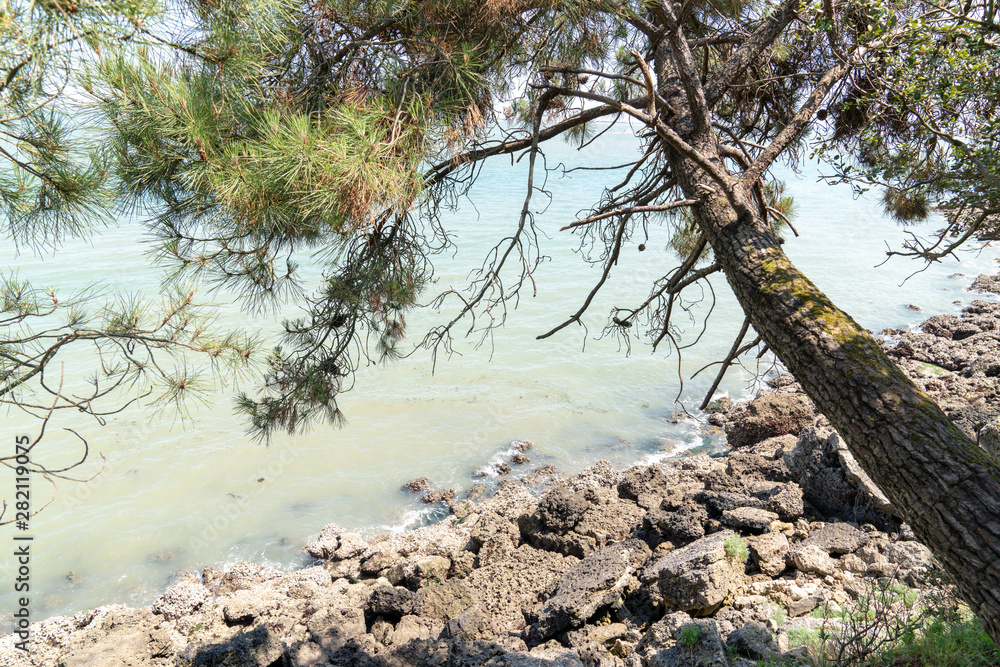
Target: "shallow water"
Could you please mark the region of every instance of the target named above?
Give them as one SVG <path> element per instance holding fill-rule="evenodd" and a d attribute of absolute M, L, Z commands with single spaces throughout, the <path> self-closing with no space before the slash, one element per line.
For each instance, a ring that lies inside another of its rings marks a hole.
<path fill-rule="evenodd" d="M 525 295 L 489 344 L 477 348 L 471 338 L 456 345 L 460 355 L 438 361 L 436 372 L 424 351 L 390 366 L 361 369 L 356 386 L 341 402 L 350 422 L 341 430 L 323 426 L 300 438 L 277 437 L 268 448 L 247 440 L 225 394 L 215 395 L 207 406 L 193 406 L 187 422 L 136 405 L 103 426 L 61 418 L 43 441 L 53 461 L 71 455 L 79 445 L 59 428 L 73 424 L 89 441 L 92 453 L 87 473 L 100 470 L 98 451 L 106 460 L 102 473 L 87 484 L 60 482 L 51 505 L 33 519 L 32 610 L 36 619 L 109 603 L 148 604 L 179 571 L 250 560 L 287 568 L 303 564 L 300 547 L 330 521 L 370 534 L 434 519 L 433 511 L 399 488 L 406 480 L 427 475 L 438 488 L 470 488 L 474 471 L 508 456 L 511 439 L 531 440 L 531 468 L 551 463 L 570 473 L 605 458 L 620 466 L 657 458 L 706 441 L 693 419 L 671 424 L 680 387 L 677 355 L 636 344 L 627 357 L 614 339 L 595 340 L 610 306 L 641 303 L 652 281 L 672 266 L 663 229 L 651 229 L 647 252 L 637 253 L 638 237 L 626 248 L 604 295 L 591 307 L 587 334 L 576 325 L 543 342 L 534 338 L 576 310 L 599 273 L 574 253 L 575 239 L 557 230 L 598 194 L 603 172 L 583 171 L 548 180 L 555 199 L 538 219 L 548 260 L 537 271 L 538 296 Z M 785 244 L 793 261 L 854 318 L 870 329 L 915 324 L 931 313 L 952 312 L 975 297 L 964 291 L 978 273 L 995 270 L 995 251 L 948 260 L 904 282 L 920 265 L 898 259 L 874 269 L 885 257 L 885 241 L 896 246 L 904 234 L 869 200 L 853 198 L 849 189 L 818 184 L 813 166 L 801 180 L 788 173 L 788 190 L 799 202 L 798 237 Z M 54 258 L 4 252 L 3 261 L 27 279 L 68 288 L 102 280 L 125 290 L 151 293 L 160 278 L 145 256 L 140 224 L 126 223 L 88 242 L 68 243 Z M 448 218 L 460 252 L 438 258 L 438 288 L 461 287 L 486 250 L 511 230 L 524 197 L 523 170 L 502 159 L 484 172 L 473 201 Z M 691 372 L 724 354 L 743 319 L 722 279 L 714 281 L 718 301 L 703 341 L 683 354 L 683 405 L 696 407 L 713 378 L 711 370 L 691 380 Z M 610 133 L 585 152 L 584 159 L 613 164 L 630 160 L 630 137 Z M 4 440 L 35 431 L 36 424 L 13 412 L 5 416 Z M 408 319 L 414 336 L 445 319 L 449 313 L 423 311 Z M 741 396 L 749 386 L 749 373 L 733 373 L 722 389 Z M 562 143 L 548 149 L 551 163 L 581 159 Z M 246 321 L 224 297 L 216 296 L 227 322 Z M 0 583 L 0 609 L 12 608 L 14 594 L 6 583 Z M 0 582 L 13 581 L 13 560 L 6 557 L 0 568 Z M 35 504 L 48 497 L 50 486 L 36 479 Z M 0 496 L 12 497 L 13 478 L 4 473 Z M 80 376 L 87 364 L 67 364 L 67 378 Z M 10 527 L 3 527 L 0 540 L 10 540 Z M 690 343 L 696 330 L 691 327 L 682 340 Z"/>

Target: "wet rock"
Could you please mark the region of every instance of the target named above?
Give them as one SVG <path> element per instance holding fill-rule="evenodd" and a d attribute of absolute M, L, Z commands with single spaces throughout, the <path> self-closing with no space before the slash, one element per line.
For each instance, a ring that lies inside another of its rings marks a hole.
<path fill-rule="evenodd" d="M 403 489 L 410 492 L 420 492 L 428 490 L 430 486 L 430 480 L 426 477 L 419 477 L 404 484 Z"/>
<path fill-rule="evenodd" d="M 650 553 L 648 546 L 640 540 L 634 539 L 604 547 L 573 566 L 560 578 L 553 594 L 543 605 L 537 616 L 537 620 L 528 633 L 533 643 L 539 643 L 565 629 L 579 627 L 599 609 L 604 606 L 620 603 L 626 585 L 633 580 L 632 573 L 648 560 Z"/>
<path fill-rule="evenodd" d="M 191 613 L 202 606 L 211 596 L 211 592 L 202 584 L 198 576 L 193 573 L 187 573 L 152 604 L 152 608 L 154 612 L 161 615 L 169 621 Z"/>
<path fill-rule="evenodd" d="M 495 469 L 498 475 L 506 475 L 510 473 L 511 469 L 510 465 L 504 462 L 499 463 L 495 464 Z"/>
<path fill-rule="evenodd" d="M 986 274 L 982 274 L 978 276 L 970 287 L 970 291 L 985 292 L 997 294 L 1000 294 L 1000 276 L 991 276 Z"/>
<path fill-rule="evenodd" d="M 522 453 L 533 447 L 533 443 L 529 441 L 523 440 L 515 440 L 511 442 L 511 447 L 517 451 Z"/>
<path fill-rule="evenodd" d="M 449 489 L 442 491 L 428 491 L 423 494 L 421 498 L 421 501 L 426 504 L 431 504 L 452 501 L 456 497 L 456 493 L 454 489 Z"/>
<path fill-rule="evenodd" d="M 714 400 L 706 406 L 706 412 L 713 414 L 728 413 L 734 407 L 735 403 L 731 398 L 725 396 Z"/>
<path fill-rule="evenodd" d="M 735 410 L 727 430 L 727 438 L 730 446 L 736 448 L 748 446 L 769 438 L 789 434 L 796 434 L 804 427 L 811 424 L 814 418 L 814 409 L 808 398 L 800 394 L 791 394 L 775 393 L 766 394 Z"/>
<path fill-rule="evenodd" d="M 511 463 L 516 465 L 520 465 L 530 463 L 531 459 L 526 455 L 520 452 L 513 454 L 511 459 Z"/>
<path fill-rule="evenodd" d="M 731 531 L 721 531 L 696 541 L 661 558 L 648 567 L 643 574 L 644 581 L 655 578 L 661 595 L 668 608 L 701 615 L 709 613 L 718 607 L 726 597 L 742 583 L 744 571 L 744 563 L 729 556 L 724 546 L 724 541 L 737 535 Z"/>
<path fill-rule="evenodd" d="M 347 531 L 341 526 L 334 523 L 329 523 L 321 531 L 319 537 L 314 542 L 307 544 L 304 548 L 307 553 L 314 558 L 321 559 L 328 559 L 336 550 L 339 545 L 339 535 Z"/>

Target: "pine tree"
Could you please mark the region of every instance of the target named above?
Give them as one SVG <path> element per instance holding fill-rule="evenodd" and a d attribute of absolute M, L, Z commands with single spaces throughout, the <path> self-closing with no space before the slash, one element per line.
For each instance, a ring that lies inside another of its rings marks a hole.
<path fill-rule="evenodd" d="M 241 398 L 240 407 L 264 437 L 277 427 L 295 431 L 315 418 L 338 419 L 337 393 L 363 357 L 391 356 L 405 330 L 405 316 L 431 277 L 430 255 L 448 239 L 437 212 L 471 187 L 481 160 L 518 154 L 530 164 L 526 197 L 508 235 L 487 259 L 453 319 L 425 337 L 426 345 L 446 345 L 460 320 L 501 311 L 528 279 L 538 255 L 531 211 L 541 180 L 544 143 L 560 137 L 586 143 L 596 119 L 630 118 L 636 125 L 637 156 L 619 169 L 620 180 L 597 195 L 589 215 L 567 224 L 590 247 L 603 275 L 575 313 L 544 337 L 578 321 L 641 225 L 672 224 L 680 231 L 678 260 L 640 303 L 613 311 L 608 327 L 625 336 L 648 330 L 654 344 L 674 341 L 674 315 L 685 291 L 715 273 L 723 273 L 748 317 L 726 365 L 742 350 L 750 328 L 780 358 L 847 441 L 857 459 L 956 578 L 962 593 L 995 638 L 1000 638 L 1000 575 L 992 565 L 1000 555 L 1000 469 L 888 360 L 871 337 L 795 268 L 781 250 L 776 224 L 788 222 L 790 204 L 768 174 L 777 160 L 800 160 L 814 131 L 825 154 L 836 161 L 835 146 L 847 146 L 863 170 L 859 183 L 881 180 L 891 185 L 886 202 L 901 217 L 918 217 L 932 203 L 952 206 L 963 236 L 986 238 L 996 198 L 995 69 L 976 67 L 980 60 L 995 64 L 997 12 L 994 2 L 896 3 L 885 0 L 747 2 L 540 2 L 438 0 L 354 3 L 318 1 L 280 6 L 219 2 L 193 5 L 184 30 L 152 48 L 100 64 L 93 84 L 115 129 L 116 163 L 133 199 L 158 207 L 154 226 L 180 267 L 244 289 L 251 302 L 279 297 L 296 282 L 295 266 L 285 259 L 301 249 L 325 248 L 330 259 L 323 288 L 304 300 L 306 315 L 286 325 L 286 344 L 273 354 L 262 392 Z M 838 160 L 844 178 L 854 178 L 854 162 Z M 164 48 L 183 56 L 165 67 Z M 933 259 L 935 247 L 913 246 Z"/>

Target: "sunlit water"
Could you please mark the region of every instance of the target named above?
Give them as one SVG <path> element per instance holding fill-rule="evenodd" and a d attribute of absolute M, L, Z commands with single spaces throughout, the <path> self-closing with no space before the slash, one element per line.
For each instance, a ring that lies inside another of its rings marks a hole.
<path fill-rule="evenodd" d="M 430 354 L 421 352 L 390 366 L 364 368 L 341 404 L 349 420 L 346 428 L 321 427 L 299 438 L 277 437 L 268 448 L 247 440 L 225 394 L 211 396 L 208 406 L 193 406 L 188 421 L 138 405 L 111 419 L 105 427 L 63 415 L 52 424 L 43 445 L 51 461 L 65 460 L 79 451 L 78 442 L 59 429 L 74 425 L 92 446 L 84 475 L 104 470 L 88 484 L 60 482 L 50 506 L 32 520 L 32 609 L 35 619 L 109 603 L 147 604 L 181 571 L 248 560 L 290 569 L 305 563 L 300 548 L 329 521 L 369 534 L 433 520 L 435 513 L 399 488 L 409 479 L 426 475 L 437 487 L 465 489 L 478 482 L 473 473 L 505 457 L 514 438 L 533 441 L 531 468 L 551 463 L 568 473 L 609 458 L 619 467 L 666 456 L 710 439 L 694 420 L 668 421 L 679 410 L 676 397 L 693 410 L 712 381 L 713 369 L 691 378 L 692 372 L 725 354 L 743 319 L 723 280 L 714 280 L 717 301 L 709 327 L 698 346 L 684 351 L 680 389 L 677 354 L 637 344 L 627 356 L 615 338 L 597 339 L 611 305 L 636 305 L 646 297 L 650 284 L 674 265 L 661 228 L 630 240 L 603 296 L 591 307 L 586 329 L 573 325 L 547 341 L 534 339 L 576 310 L 600 274 L 575 253 L 576 238 L 558 230 L 599 194 L 606 172 L 580 171 L 549 177 L 552 203 L 537 194 L 534 208 L 548 207 L 537 219 L 547 260 L 536 272 L 537 297 L 528 290 L 489 343 L 477 348 L 474 337 L 456 344 L 460 355 L 439 359 L 433 375 Z M 812 166 L 801 179 L 788 173 L 788 190 L 799 203 L 798 238 L 791 238 L 785 247 L 794 262 L 863 325 L 872 329 L 915 324 L 928 314 L 958 310 L 954 302 L 974 299 L 965 289 L 978 273 L 995 270 L 994 251 L 947 261 L 904 282 L 921 265 L 897 259 L 880 268 L 887 242 L 896 247 L 904 232 L 882 216 L 873 201 L 853 198 L 849 188 L 821 185 Z M 152 294 L 161 274 L 149 264 L 140 224 L 126 223 L 87 242 L 68 243 L 54 258 L 4 250 L 4 265 L 32 281 L 69 291 L 92 282 L 109 282 L 119 289 Z M 485 170 L 469 202 L 446 220 L 460 252 L 437 259 L 438 288 L 462 287 L 489 247 L 513 229 L 524 198 L 524 168 L 501 158 Z M 631 136 L 610 133 L 579 155 L 562 143 L 547 148 L 549 162 L 615 164 L 633 159 Z M 5 415 L 3 445 L 12 451 L 15 434 L 34 434 L 38 424 L 14 413 Z M 0 585 L 0 610 L 13 610 L 13 564 L 4 545 Z M 441 322 L 454 312 L 423 311 L 408 319 L 413 336 Z M 731 395 L 744 395 L 751 376 L 734 372 L 722 388 Z M 49 484 L 37 479 L 32 490 L 35 508 L 52 495 Z M 4 470 L 0 497 L 13 498 L 13 476 Z M 248 319 L 227 306 L 227 322 L 244 325 Z M 10 544 L 11 526 L 0 533 L 2 544 Z M 694 340 L 697 326 L 683 334 L 683 343 Z M 264 318 L 259 325 L 271 333 L 275 323 Z M 86 372 L 70 365 L 67 378 Z"/>

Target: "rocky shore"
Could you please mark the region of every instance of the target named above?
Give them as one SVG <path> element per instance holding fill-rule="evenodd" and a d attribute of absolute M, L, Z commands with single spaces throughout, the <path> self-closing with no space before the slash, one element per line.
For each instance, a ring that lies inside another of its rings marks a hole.
<path fill-rule="evenodd" d="M 788 375 L 773 380 L 773 390 L 743 404 L 715 402 L 707 428 L 724 428 L 731 449 L 721 456 L 698 455 L 617 472 L 604 462 L 568 478 L 546 467 L 524 481 L 505 481 L 489 499 L 431 491 L 427 501 L 447 503 L 453 513 L 441 522 L 409 532 L 366 539 L 331 523 L 307 549 L 317 564 L 288 574 L 251 564 L 185 574 L 150 606 L 137 609 L 114 605 L 32 624 L 30 654 L 15 649 L 16 636 L 0 637 L 0 664 L 81 667 L 222 665 L 262 667 L 440 665 L 655 667 L 698 665 L 745 667 L 765 658 L 783 658 L 791 665 L 810 664 L 808 637 L 837 628 L 839 613 L 886 581 L 919 595 L 936 588 L 934 560 L 854 461 L 841 440 Z M 1000 304 L 976 300 L 958 316 L 940 315 L 928 319 L 920 330 L 885 331 L 885 349 L 966 431 L 992 452 L 1000 449 L 998 394 L 1000 390 Z M 426 480 L 414 480 L 412 491 L 427 491 Z M 997 287 L 983 277 L 977 287 Z"/>

